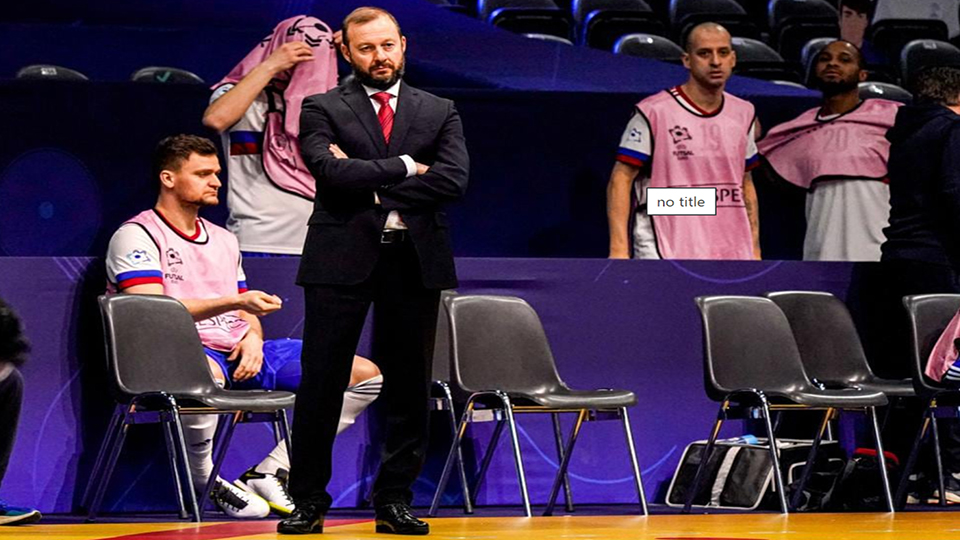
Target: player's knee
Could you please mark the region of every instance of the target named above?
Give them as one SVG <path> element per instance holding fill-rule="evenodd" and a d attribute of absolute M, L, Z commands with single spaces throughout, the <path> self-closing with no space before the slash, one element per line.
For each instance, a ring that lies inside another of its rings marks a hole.
<path fill-rule="evenodd" d="M 381 374 L 379 368 L 370 360 L 360 356 L 355 356 L 354 359 L 351 375 L 351 385 L 373 378 Z"/>

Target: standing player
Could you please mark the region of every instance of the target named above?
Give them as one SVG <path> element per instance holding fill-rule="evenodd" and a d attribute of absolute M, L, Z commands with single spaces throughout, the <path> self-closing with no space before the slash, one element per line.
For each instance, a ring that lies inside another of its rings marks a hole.
<path fill-rule="evenodd" d="M 325 92 L 336 85 L 337 71 L 334 35 L 326 24 L 314 17 L 298 16 L 283 21 L 214 87 L 211 103 L 204 114 L 203 124 L 221 132 L 227 159 L 229 176 L 227 202 L 230 213 L 226 227 L 238 237 L 241 249 L 247 257 L 255 253 L 299 255 L 304 243 L 316 189 L 314 180 L 302 162 L 298 141 L 301 103 L 306 96 Z"/>
<path fill-rule="evenodd" d="M 791 183 L 808 190 L 806 209 L 807 224 L 803 253 L 803 260 L 878 261 L 890 212 L 890 191 L 887 179 L 887 162 L 890 144 L 884 135 L 893 124 L 900 103 L 880 99 L 860 100 L 858 86 L 867 76 L 860 51 L 850 42 L 838 40 L 826 46 L 818 55 L 815 67 L 815 79 L 824 96 L 821 106 L 807 111 L 795 119 L 775 127 L 758 144 L 759 150 L 776 174 Z"/>
<path fill-rule="evenodd" d="M 281 309 L 280 298 L 247 287 L 236 236 L 198 216 L 201 208 L 218 204 L 220 166 L 214 144 L 206 139 L 185 134 L 162 139 L 155 152 L 153 170 L 161 185 L 156 206 L 131 218 L 111 237 L 106 262 L 111 289 L 131 294 L 163 294 L 178 299 L 193 316 L 214 379 L 232 389 L 264 388 L 297 392 L 299 385 L 301 340 L 265 340 L 258 317 Z M 233 517 L 265 517 L 271 509 L 284 517 L 295 510 L 284 481 L 290 466 L 286 445 L 281 442 L 261 463 L 247 471 L 234 485 L 219 479 L 211 495 L 220 508 Z M 194 488 L 201 492 L 212 472 L 212 441 L 216 428 L 216 415 L 193 415 L 182 418 Z M 378 396 L 382 380 L 378 369 L 368 360 L 354 356 L 348 389 L 344 393 L 337 434 L 346 428 Z"/>
<path fill-rule="evenodd" d="M 607 210 L 610 235 L 609 257 L 614 258 L 673 259 L 760 259 L 757 197 L 749 171 L 758 163 L 754 139 L 754 106 L 723 91 L 736 63 L 736 57 L 728 31 L 716 23 L 702 23 L 690 31 L 683 62 L 690 74 L 685 83 L 647 98 L 638 103 L 634 115 L 625 129 L 607 188 Z M 646 191 L 647 187 L 717 187 L 717 214 L 713 216 L 651 216 L 646 212 Z M 632 205 L 632 188 L 636 190 L 636 207 Z M 633 217 L 632 238 L 629 224 Z"/>

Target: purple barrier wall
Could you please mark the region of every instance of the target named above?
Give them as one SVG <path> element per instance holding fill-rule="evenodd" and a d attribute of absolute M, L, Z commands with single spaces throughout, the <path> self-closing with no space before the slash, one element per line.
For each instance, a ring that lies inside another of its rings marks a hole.
<path fill-rule="evenodd" d="M 541 316 L 563 378 L 573 387 L 621 387 L 635 391 L 640 400 L 631 417 L 647 493 L 652 499 L 664 481 L 668 481 L 687 442 L 706 437 L 716 406 L 705 398 L 702 387 L 700 323 L 692 297 L 709 294 L 753 294 L 782 289 L 825 290 L 846 299 L 862 265 L 844 263 L 613 261 L 589 259 L 458 259 L 462 293 L 516 295 L 529 301 Z M 103 289 L 102 262 L 87 258 L 0 258 L 0 295 L 20 312 L 35 350 L 24 372 L 28 384 L 18 440 L 0 495 L 18 504 L 35 506 L 46 512 L 68 512 L 77 505 L 112 407 L 103 380 L 102 336 L 94 299 Z M 570 469 L 574 498 L 577 503 L 628 503 L 636 500 L 621 428 L 613 421 L 585 425 Z M 159 430 L 154 426 L 135 426 L 104 504 L 105 511 L 168 510 L 175 504 Z M 337 507 L 360 506 L 371 483 L 376 464 L 371 427 L 363 417 L 337 441 L 335 474 L 330 487 Z M 250 285 L 281 295 L 285 309 L 263 320 L 268 337 L 300 337 L 303 299 L 293 281 L 298 259 L 258 259 L 245 262 Z M 544 502 L 557 464 L 549 418 L 521 416 L 521 437 L 533 502 Z M 480 495 L 480 504 L 515 504 L 520 501 L 511 457 L 505 436 Z M 232 478 L 260 459 L 273 443 L 266 426 L 242 426 L 234 439 L 223 474 Z M 429 503 L 449 437 L 445 423 L 437 421 L 434 427 L 430 463 L 417 485 L 416 505 Z M 491 430 L 490 425 L 477 425 L 466 453 L 473 471 Z M 445 502 L 457 504 L 456 486 L 451 486 Z"/>

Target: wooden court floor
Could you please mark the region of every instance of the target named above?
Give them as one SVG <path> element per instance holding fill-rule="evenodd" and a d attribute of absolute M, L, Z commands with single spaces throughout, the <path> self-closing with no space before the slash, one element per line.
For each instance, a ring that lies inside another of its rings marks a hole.
<path fill-rule="evenodd" d="M 941 540 L 960 539 L 960 515 L 953 512 L 906 512 L 894 515 L 877 513 L 817 514 L 799 514 L 786 517 L 774 514 L 658 515 L 648 517 L 616 516 L 508 517 L 451 517 L 430 519 L 432 540 L 544 540 L 551 539 L 594 540 L 761 540 L 839 540 L 856 539 Z M 201 524 L 173 523 L 40 524 L 20 527 L 0 527 L 0 539 L 107 540 L 263 540 L 279 538 L 386 539 L 390 536 L 374 534 L 372 520 L 328 520 L 323 536 L 315 535 L 297 537 L 279 536 L 275 533 L 276 521 L 214 522 Z"/>

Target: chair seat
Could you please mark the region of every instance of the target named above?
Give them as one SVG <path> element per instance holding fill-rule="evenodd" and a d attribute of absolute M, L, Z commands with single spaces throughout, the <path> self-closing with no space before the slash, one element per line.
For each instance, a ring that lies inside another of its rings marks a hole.
<path fill-rule="evenodd" d="M 550 393 L 538 394 L 530 394 L 509 392 L 510 397 L 516 401 L 515 405 L 524 405 L 524 402 L 550 408 L 583 409 L 613 409 L 632 406 L 638 402 L 636 396 L 632 391 L 615 389 L 607 390 L 584 390 L 562 389 Z"/>
<path fill-rule="evenodd" d="M 203 395 L 174 395 L 181 404 L 190 401 L 194 401 L 210 407 L 226 410 L 240 410 L 252 412 L 273 412 L 279 409 L 293 408 L 295 401 L 295 396 L 292 392 L 265 390 L 250 390 L 234 391 L 226 389 Z"/>
<path fill-rule="evenodd" d="M 917 395 L 911 379 L 904 379 L 900 380 L 876 378 L 857 383 L 858 387 L 867 392 L 879 392 L 885 394 L 888 398 L 897 397 L 912 397 Z"/>
<path fill-rule="evenodd" d="M 868 391 L 856 389 L 829 389 L 823 390 L 811 388 L 792 392 L 768 392 L 773 398 L 782 397 L 799 404 L 816 407 L 849 408 L 879 406 L 887 405 L 888 401 L 885 395 L 878 391 Z"/>

